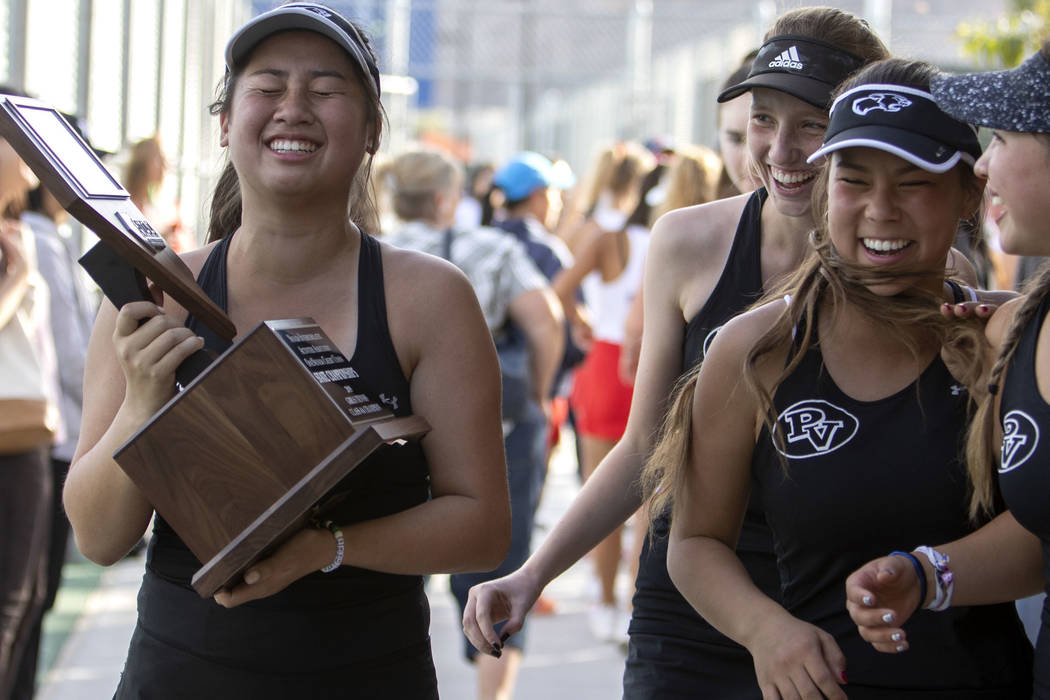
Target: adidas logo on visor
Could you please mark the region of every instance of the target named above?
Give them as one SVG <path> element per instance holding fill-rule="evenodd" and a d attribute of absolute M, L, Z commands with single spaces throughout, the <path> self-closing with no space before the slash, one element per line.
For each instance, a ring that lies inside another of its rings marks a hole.
<path fill-rule="evenodd" d="M 852 111 L 859 116 L 864 116 L 873 111 L 898 112 L 912 105 L 912 101 L 901 95 L 893 93 L 871 93 L 855 100 L 852 105 Z"/>
<path fill-rule="evenodd" d="M 775 59 L 767 65 L 771 68 L 789 68 L 799 70 L 805 68 L 798 54 L 796 46 L 793 46 L 783 52 Z"/>

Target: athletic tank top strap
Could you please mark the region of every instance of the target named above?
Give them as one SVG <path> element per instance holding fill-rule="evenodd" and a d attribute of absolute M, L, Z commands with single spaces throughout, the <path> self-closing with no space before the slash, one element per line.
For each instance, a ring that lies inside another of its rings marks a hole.
<path fill-rule="evenodd" d="M 384 286 L 384 279 L 380 244 L 374 237 L 362 232 L 358 274 L 358 318 L 357 343 L 351 363 L 364 380 L 365 385 L 377 393 L 377 397 L 398 415 L 410 415 L 409 384 L 401 371 L 389 329 Z"/>
<path fill-rule="evenodd" d="M 743 311 L 760 297 L 764 291 L 761 267 L 761 212 L 768 195 L 764 188 L 758 188 L 749 198 L 740 217 L 730 252 L 721 275 L 713 291 L 701 309 L 686 325 L 683 343 L 682 373 L 686 372 L 701 361 L 715 333 L 729 320 Z"/>
<path fill-rule="evenodd" d="M 198 284 L 212 301 L 226 313 L 227 309 L 227 286 L 226 263 L 229 247 L 233 237 L 232 234 L 225 237 L 212 249 L 200 271 L 197 278 Z M 206 348 L 219 352 L 225 351 L 231 344 L 221 338 L 190 312 L 185 322 L 185 326 L 204 339 Z"/>

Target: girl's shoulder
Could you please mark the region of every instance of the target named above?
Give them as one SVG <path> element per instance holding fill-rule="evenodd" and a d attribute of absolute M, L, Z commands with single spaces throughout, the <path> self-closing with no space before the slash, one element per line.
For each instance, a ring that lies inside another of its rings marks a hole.
<path fill-rule="evenodd" d="M 990 344 L 996 348 L 1000 347 L 1017 313 L 1027 298 L 1023 295 L 1014 298 L 999 306 L 988 320 L 985 330 L 985 334 Z"/>
<path fill-rule="evenodd" d="M 221 241 L 213 241 L 207 243 L 200 247 L 189 250 L 179 254 L 179 256 L 195 276 L 198 275 L 205 262 L 212 251 Z"/>
<path fill-rule="evenodd" d="M 459 278 L 466 279 L 464 275 L 456 265 L 438 256 L 413 249 L 399 247 L 384 240 L 380 237 L 376 237 L 380 247 L 384 278 L 388 287 L 393 283 L 397 286 L 420 286 L 432 288 L 438 288 Z"/>
<path fill-rule="evenodd" d="M 454 264 L 440 257 L 414 250 L 396 247 L 380 239 L 385 294 L 390 311 L 404 318 L 413 319 L 410 323 L 418 325 L 436 318 L 453 319 L 463 307 L 478 307 L 475 293 L 466 275 Z"/>
<path fill-rule="evenodd" d="M 755 340 L 762 335 L 778 320 L 788 311 L 788 300 L 786 296 L 768 301 L 741 313 L 731 319 L 724 325 L 723 330 L 728 330 L 737 338 L 746 340 L 751 339 Z"/>
<path fill-rule="evenodd" d="M 664 272 L 673 275 L 677 269 L 691 279 L 698 275 L 720 274 L 731 248 L 741 216 L 747 203 L 749 195 L 738 196 L 670 211 L 660 217 L 653 226 L 648 251 L 650 268 L 655 265 Z"/>

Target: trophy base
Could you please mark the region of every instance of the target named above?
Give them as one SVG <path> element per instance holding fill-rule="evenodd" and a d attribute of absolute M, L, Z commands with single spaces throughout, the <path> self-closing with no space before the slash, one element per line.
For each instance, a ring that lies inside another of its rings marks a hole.
<path fill-rule="evenodd" d="M 268 555 L 276 545 L 284 541 L 306 524 L 312 508 L 327 492 L 375 450 L 388 441 L 414 439 L 426 433 L 429 427 L 425 420 L 417 416 L 391 419 L 361 428 L 347 439 L 324 460 L 313 469 L 193 575 L 192 586 L 201 597 L 210 597 L 220 589 L 238 583 L 244 571 L 254 563 Z"/>

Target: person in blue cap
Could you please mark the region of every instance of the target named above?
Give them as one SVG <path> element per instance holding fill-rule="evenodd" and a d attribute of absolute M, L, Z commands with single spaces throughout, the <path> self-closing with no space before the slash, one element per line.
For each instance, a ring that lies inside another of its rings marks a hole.
<path fill-rule="evenodd" d="M 1050 586 L 1050 446 L 1047 436 L 1050 425 L 1050 266 L 1044 264 L 1021 297 L 1000 307 L 988 322 L 987 337 L 998 352 L 974 419 L 967 450 L 973 493 L 971 512 L 976 517 L 986 516 L 1005 504 L 1009 510 L 966 539 L 912 550 L 935 553 L 934 557 L 916 556 L 917 568 L 907 555 L 878 558 L 858 569 L 847 582 L 848 608 L 862 635 L 879 650 L 895 654 L 903 643 L 914 649 L 942 644 L 942 638 L 914 634 L 913 620 L 923 615 L 921 608 L 940 610 L 1012 600 L 1033 594 Z M 986 179 L 1004 250 L 1015 255 L 1050 256 L 1050 192 L 1050 41 L 1015 70 L 942 77 L 933 83 L 933 95 L 941 109 L 957 118 L 992 130 L 992 140 L 974 170 Z M 1041 626 L 1035 650 L 1034 698 L 1050 699 L 1050 605 L 1044 602 Z"/>
<path fill-rule="evenodd" d="M 711 624 L 750 650 L 764 698 L 936 699 L 1028 698 L 1031 691 L 1031 649 L 1012 604 L 958 606 L 949 611 L 916 615 L 909 622 L 915 645 L 899 642 L 899 656 L 879 654 L 861 638 L 846 609 L 845 581 L 859 564 L 902 543 L 950 540 L 973 532 L 962 450 L 968 422 L 968 386 L 977 384 L 984 359 L 981 322 L 942 318 L 937 302 L 961 299 L 962 291 L 945 270 L 960 222 L 978 225 L 984 182 L 972 168 L 981 151 L 975 128 L 940 111 L 928 89 L 938 70 L 923 62 L 888 59 L 864 68 L 839 88 L 822 145 L 808 160 L 827 163 L 818 181 L 812 250 L 794 274 L 755 308 L 733 319 L 715 336 L 698 371 L 691 373 L 669 409 L 664 434 L 647 467 L 645 483 L 653 513 L 673 506 L 667 569 L 680 591 Z M 772 533 L 780 579 L 780 600 L 770 597 L 751 580 L 734 550 L 748 500 L 759 503 Z M 918 565 L 921 554 L 900 556 L 903 566 Z M 933 610 L 945 600 L 938 585 Z"/>
<path fill-rule="evenodd" d="M 383 122 L 379 71 L 368 39 L 358 26 L 322 4 L 286 3 L 247 22 L 227 43 L 225 75 L 214 111 L 229 158 L 213 196 L 210 244 L 183 257 L 201 285 L 244 334 L 267 319 L 313 317 L 395 416 L 422 415 L 432 428 L 421 441 L 381 446 L 319 500 L 326 509 L 212 598 L 201 598 L 189 584 L 200 563 L 159 513 L 154 525 L 138 600 L 138 616 L 116 698 L 401 698 L 436 700 L 438 692 L 429 632 L 430 612 L 423 574 L 487 570 L 497 565 L 508 548 L 510 523 L 499 401 L 499 369 L 487 325 L 469 280 L 451 264 L 383 243 L 372 236 L 375 206 L 368 183 L 372 156 L 379 148 Z M 113 452 L 175 395 L 174 368 L 204 344 L 220 353 L 229 346 L 169 299 L 102 307 L 90 342 L 81 437 L 65 488 L 65 503 L 79 548 L 93 561 L 111 565 L 139 540 L 155 509 L 112 459 Z"/>
<path fill-rule="evenodd" d="M 570 188 L 573 183 L 564 172 L 556 170 L 553 163 L 546 157 L 536 152 L 526 151 L 514 156 L 496 172 L 493 178 L 493 185 L 501 190 L 505 197 L 505 216 L 494 224 L 513 234 L 525 245 L 531 256 L 547 277 L 551 279 L 564 267 L 571 264 L 571 254 L 566 246 L 550 232 L 550 224 L 557 219 L 560 209 L 560 201 L 557 190 Z"/>

